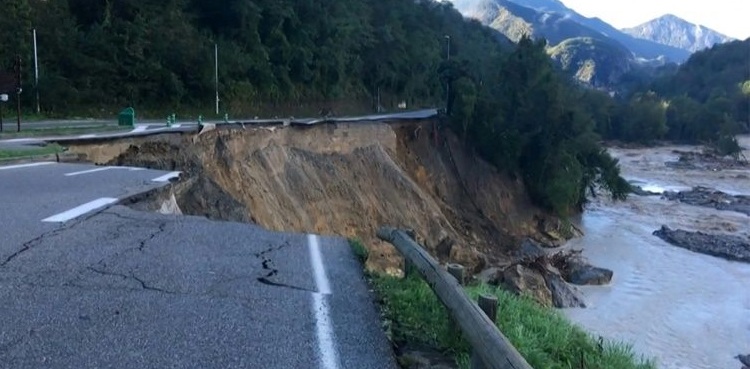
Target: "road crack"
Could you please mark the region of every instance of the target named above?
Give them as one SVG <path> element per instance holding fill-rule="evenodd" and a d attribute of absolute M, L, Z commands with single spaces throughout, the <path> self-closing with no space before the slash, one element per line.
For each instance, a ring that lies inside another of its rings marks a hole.
<path fill-rule="evenodd" d="M 160 222 L 158 225 L 158 229 L 145 238 L 139 242 L 138 250 L 142 252 L 143 252 L 145 248 L 147 243 L 153 240 L 159 235 L 162 233 L 164 233 L 167 227 L 167 222 Z"/>
<path fill-rule="evenodd" d="M 59 228 L 49 231 L 33 239 L 22 244 L 21 248 L 7 257 L 4 261 L 0 262 L 0 267 L 4 267 L 12 261 L 23 254 L 44 241 L 49 238 L 56 236 L 61 233 L 65 231 L 69 230 L 82 223 L 85 219 L 80 221 L 71 223 L 67 225 L 64 225 Z"/>
<path fill-rule="evenodd" d="M 92 272 L 105 276 L 111 276 L 121 278 L 124 280 L 131 280 L 136 282 L 140 285 L 143 290 L 145 290 L 163 293 L 170 294 L 179 294 L 176 292 L 167 290 L 150 285 L 144 280 L 138 277 L 131 271 L 129 275 L 97 269 L 89 266 L 87 269 Z"/>
<path fill-rule="evenodd" d="M 280 271 L 275 267 L 270 255 L 292 245 L 288 241 L 280 245 L 269 247 L 262 251 L 255 254 L 256 258 L 262 259 L 262 266 L 263 270 L 267 271 L 265 275 L 257 278 L 257 281 L 266 285 L 310 292 L 316 292 L 316 291 L 306 288 L 274 281 L 270 278 L 277 276 Z"/>

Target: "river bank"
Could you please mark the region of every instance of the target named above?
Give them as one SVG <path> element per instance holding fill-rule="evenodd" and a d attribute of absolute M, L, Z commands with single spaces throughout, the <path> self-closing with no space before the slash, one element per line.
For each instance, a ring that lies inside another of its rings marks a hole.
<path fill-rule="evenodd" d="M 690 191 L 697 186 L 733 195 L 748 195 L 750 169 L 743 167 L 717 168 L 688 168 L 666 164 L 678 162 L 683 152 L 700 152 L 700 147 L 682 146 L 666 146 L 654 148 L 614 148 L 609 151 L 620 160 L 623 176 L 653 196 L 632 196 L 624 203 L 613 203 L 603 198 L 595 199 L 577 221 L 586 236 L 567 243 L 566 248 L 584 249 L 584 254 L 593 264 L 615 271 L 611 285 L 601 287 L 581 286 L 588 309 L 566 309 L 565 314 L 586 329 L 611 339 L 632 342 L 636 352 L 657 358 L 659 367 L 666 369 L 685 369 L 742 368 L 735 356 L 750 351 L 750 292 L 746 286 L 750 278 L 750 264 L 728 260 L 695 252 L 672 245 L 652 234 L 664 226 L 677 230 L 746 239 L 750 238 L 750 217 L 743 213 L 670 200 L 660 195 L 667 191 Z M 742 147 L 750 148 L 750 137 L 741 137 Z"/>

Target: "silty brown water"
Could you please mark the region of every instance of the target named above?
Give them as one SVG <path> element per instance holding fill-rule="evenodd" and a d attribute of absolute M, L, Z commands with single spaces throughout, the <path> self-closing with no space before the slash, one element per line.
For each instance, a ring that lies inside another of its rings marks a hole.
<path fill-rule="evenodd" d="M 657 196 L 647 197 L 631 196 L 626 203 L 614 203 L 602 198 L 596 199 L 578 221 L 586 236 L 570 242 L 566 247 L 581 248 L 593 264 L 611 269 L 615 272 L 611 286 L 582 288 L 589 308 L 564 310 L 567 316 L 593 333 L 611 339 L 631 342 L 638 353 L 657 359 L 659 369 L 738 369 L 742 366 L 733 356 L 742 353 L 750 353 L 750 264 L 729 261 L 693 252 L 668 244 L 651 233 L 662 225 L 692 231 L 750 236 L 750 216 L 738 213 L 687 205 L 662 199 Z M 688 189 L 694 186 L 705 186 L 729 193 L 750 195 L 750 168 L 714 171 L 670 169 L 663 163 L 679 159 L 673 150 L 696 151 L 701 148 L 686 145 L 644 149 L 611 149 L 612 154 L 620 159 L 624 176 L 651 191 Z M 741 145 L 750 149 L 750 137 L 742 137 Z"/>

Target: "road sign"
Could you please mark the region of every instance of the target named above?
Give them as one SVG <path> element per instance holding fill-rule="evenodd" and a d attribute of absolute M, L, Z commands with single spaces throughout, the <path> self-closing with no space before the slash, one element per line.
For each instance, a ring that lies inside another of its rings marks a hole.
<path fill-rule="evenodd" d="M 9 100 L 9 96 L 6 94 L 0 94 L 0 101 L 5 102 L 7 102 Z"/>
<path fill-rule="evenodd" d="M 17 77 L 13 74 L 4 72 L 0 72 L 0 94 L 16 93 L 18 89 L 18 84 Z"/>

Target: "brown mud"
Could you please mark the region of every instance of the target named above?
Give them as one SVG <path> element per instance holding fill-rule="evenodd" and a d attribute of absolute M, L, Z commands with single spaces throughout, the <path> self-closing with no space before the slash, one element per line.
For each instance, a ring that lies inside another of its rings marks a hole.
<path fill-rule="evenodd" d="M 272 230 L 310 232 L 361 238 L 370 250 L 367 268 L 401 275 L 401 261 L 395 250 L 375 237 L 377 227 L 387 225 L 415 230 L 419 241 L 442 262 L 463 263 L 471 272 L 477 272 L 488 266 L 506 262 L 524 239 L 530 238 L 544 245 L 559 245 L 577 234 L 575 228 L 566 227 L 556 218 L 532 205 L 519 179 L 513 179 L 477 157 L 450 134 L 434 135 L 434 121 L 405 123 L 345 123 L 321 125 L 306 128 L 284 127 L 251 127 L 211 130 L 197 134 L 175 134 L 125 139 L 112 142 L 71 144 L 69 149 L 83 160 L 101 164 L 141 166 L 158 169 L 183 171 L 182 180 L 167 196 L 172 196 L 183 213 L 224 220 L 252 222 Z"/>

